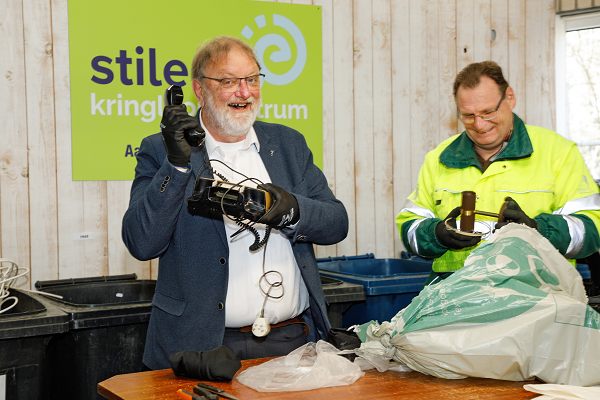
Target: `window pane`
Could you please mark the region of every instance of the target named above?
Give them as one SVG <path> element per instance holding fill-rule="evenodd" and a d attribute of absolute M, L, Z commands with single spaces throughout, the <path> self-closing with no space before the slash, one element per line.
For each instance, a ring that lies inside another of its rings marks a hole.
<path fill-rule="evenodd" d="M 600 60 L 600 28 L 566 32 L 566 78 L 568 101 L 568 129 L 570 138 L 576 142 L 594 179 L 600 179 Z"/>
<path fill-rule="evenodd" d="M 583 156 L 584 160 L 594 179 L 597 180 L 600 173 L 600 145 L 578 145 L 579 149 Z"/>

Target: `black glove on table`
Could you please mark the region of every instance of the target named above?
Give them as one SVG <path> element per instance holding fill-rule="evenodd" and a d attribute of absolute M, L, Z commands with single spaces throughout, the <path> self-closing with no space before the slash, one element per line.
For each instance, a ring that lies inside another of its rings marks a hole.
<path fill-rule="evenodd" d="M 185 138 L 184 133 L 187 129 L 197 128 L 198 131 L 202 131 L 196 118 L 189 115 L 185 105 L 171 105 L 164 108 L 163 113 L 163 117 L 161 121 L 161 131 L 167 154 L 167 158 L 172 165 L 186 168 L 190 159 L 191 151 L 191 147 Z"/>
<path fill-rule="evenodd" d="M 435 234 L 439 243 L 450 249 L 457 250 L 474 246 L 480 241 L 481 237 L 479 236 L 470 236 L 462 235 L 447 228 L 445 225 L 444 221 L 448 219 L 448 225 L 456 229 L 456 219 L 461 213 L 461 207 L 457 207 L 452 210 L 444 220 L 438 223 L 435 229 Z"/>
<path fill-rule="evenodd" d="M 291 194 L 280 187 L 271 183 L 259 184 L 258 188 L 269 192 L 274 202 L 269 209 L 257 222 L 265 224 L 275 229 L 281 229 L 294 224 L 299 220 L 299 207 L 296 198 Z"/>
<path fill-rule="evenodd" d="M 524 224 L 532 228 L 537 230 L 538 226 L 535 220 L 526 215 L 521 209 L 517 202 L 510 197 L 506 197 L 505 200 L 509 202 L 503 214 L 504 221 L 496 224 L 495 229 L 499 229 L 511 222 L 520 224 Z"/>
<path fill-rule="evenodd" d="M 201 380 L 220 381 L 231 381 L 235 374 L 241 367 L 241 362 L 230 349 L 224 346 L 221 346 L 215 349 L 203 352 L 189 351 L 184 351 L 173 354 L 169 356 L 169 362 L 175 375 L 193 378 Z"/>

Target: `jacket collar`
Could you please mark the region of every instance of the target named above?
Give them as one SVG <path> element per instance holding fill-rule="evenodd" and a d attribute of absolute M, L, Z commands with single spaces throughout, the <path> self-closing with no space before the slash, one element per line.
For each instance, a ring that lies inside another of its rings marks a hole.
<path fill-rule="evenodd" d="M 472 142 L 464 130 L 450 145 L 443 150 L 439 157 L 440 163 L 450 168 L 461 169 L 473 166 L 480 168 Z M 531 156 L 533 149 L 529 136 L 524 123 L 517 115 L 513 113 L 513 132 L 507 146 L 501 152 L 498 156 L 495 161 L 525 158 Z"/>

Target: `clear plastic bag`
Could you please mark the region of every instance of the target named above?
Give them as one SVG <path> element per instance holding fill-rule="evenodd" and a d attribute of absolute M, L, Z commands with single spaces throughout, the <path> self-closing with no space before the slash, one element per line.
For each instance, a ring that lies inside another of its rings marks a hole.
<path fill-rule="evenodd" d="M 336 386 L 350 385 L 365 374 L 359 366 L 354 364 L 344 357 L 337 354 L 339 350 L 329 343 L 321 340 L 316 343 L 311 342 L 293 351 L 289 355 L 271 360 L 260 365 L 249 368 L 238 375 L 237 380 L 246 386 L 262 392 L 299 391 Z"/>

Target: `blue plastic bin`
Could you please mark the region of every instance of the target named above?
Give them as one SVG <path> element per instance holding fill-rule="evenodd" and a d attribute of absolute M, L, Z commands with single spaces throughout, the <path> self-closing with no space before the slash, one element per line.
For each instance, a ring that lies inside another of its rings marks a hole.
<path fill-rule="evenodd" d="M 421 290 L 431 271 L 432 260 L 427 260 L 407 252 L 401 252 L 401 258 L 376 259 L 372 253 L 362 255 L 321 258 L 317 259 L 318 266 L 321 275 L 338 279 L 347 282 L 363 285 L 365 289 L 366 301 L 354 303 L 343 313 L 341 321 L 342 327 L 348 327 L 356 324 L 360 324 L 373 320 L 380 322 L 389 321 L 401 310 L 410 304 L 412 300 Z M 587 264 L 577 264 L 576 268 L 584 280 L 590 279 L 590 272 Z"/>
<path fill-rule="evenodd" d="M 576 264 L 577 271 L 579 272 L 582 277 L 583 280 L 590 280 L 591 278 L 591 274 L 589 268 L 590 267 L 586 264 Z"/>
<path fill-rule="evenodd" d="M 365 290 L 366 301 L 352 304 L 342 316 L 342 327 L 365 323 L 371 320 L 376 320 L 380 322 L 389 321 L 397 312 L 406 307 L 421 290 L 431 271 L 431 261 L 416 258 L 396 259 L 376 259 L 372 254 L 358 256 L 317 259 L 318 266 L 321 275 L 339 279 L 343 281 L 363 285 Z"/>

